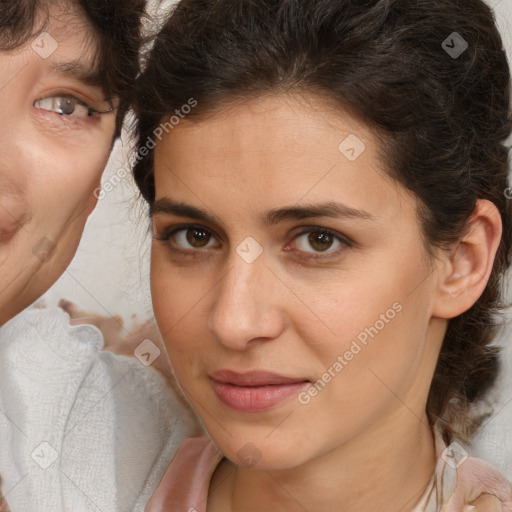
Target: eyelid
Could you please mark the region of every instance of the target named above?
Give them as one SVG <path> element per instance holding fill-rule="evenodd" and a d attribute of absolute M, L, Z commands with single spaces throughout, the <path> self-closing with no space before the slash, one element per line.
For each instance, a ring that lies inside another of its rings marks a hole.
<path fill-rule="evenodd" d="M 285 245 L 284 252 L 292 252 L 296 254 L 298 258 L 305 260 L 327 260 L 337 258 L 348 249 L 358 245 L 348 237 L 335 230 L 317 225 L 318 226 L 303 226 L 299 228 L 299 231 L 292 234 L 292 240 Z M 340 242 L 341 246 L 334 250 L 323 252 L 308 252 L 289 247 L 297 238 L 304 235 L 313 232 L 319 232 L 328 234 Z M 223 244 L 222 238 L 218 236 L 216 232 L 202 224 L 192 223 L 183 223 L 159 230 L 155 229 L 154 239 L 165 244 L 169 244 L 173 236 L 182 231 L 193 229 L 201 229 L 210 233 L 212 237 L 216 239 L 220 246 Z M 200 249 L 185 249 L 173 243 L 172 251 L 188 255 L 204 253 L 218 248 L 207 247 Z"/>
<path fill-rule="evenodd" d="M 335 230 L 329 228 L 318 226 L 302 226 L 300 231 L 293 235 L 291 242 L 285 246 L 284 251 L 287 252 L 294 252 L 300 259 L 309 260 L 326 260 L 337 257 L 348 249 L 354 247 L 356 244 L 348 237 Z M 324 252 L 304 251 L 299 249 L 289 248 L 289 245 L 294 242 L 300 237 L 307 234 L 313 233 L 315 232 L 324 233 L 330 235 L 341 243 L 340 247 L 334 250 L 328 250 Z"/>
<path fill-rule="evenodd" d="M 314 232 L 320 232 L 325 233 L 331 235 L 335 238 L 344 243 L 348 245 L 355 245 L 355 242 L 345 235 L 341 233 L 336 230 L 330 228 L 319 226 L 312 225 L 310 226 L 304 226 L 300 227 L 298 232 L 293 235 L 293 241 L 297 238 L 302 235 Z"/>
<path fill-rule="evenodd" d="M 111 99 L 106 98 L 102 100 L 98 99 L 94 99 L 82 93 L 77 91 L 73 88 L 56 88 L 39 95 L 33 103 L 46 99 L 58 97 L 69 98 L 75 99 L 81 105 L 87 108 L 97 114 L 107 114 L 113 112 L 117 108 Z"/>
<path fill-rule="evenodd" d="M 168 243 L 174 235 L 175 236 L 179 232 L 194 229 L 201 229 L 206 231 L 210 233 L 212 237 L 216 239 L 221 246 L 222 242 L 221 238 L 211 229 L 205 226 L 200 224 L 183 224 L 175 225 L 171 227 L 164 229 L 158 233 L 158 229 L 153 238 L 164 243 Z M 198 252 L 202 249 L 191 249 L 190 252 L 194 252 Z M 189 252 L 186 249 L 180 248 L 175 250 L 181 250 L 185 252 Z M 211 250 L 211 248 L 204 248 L 203 250 Z"/>

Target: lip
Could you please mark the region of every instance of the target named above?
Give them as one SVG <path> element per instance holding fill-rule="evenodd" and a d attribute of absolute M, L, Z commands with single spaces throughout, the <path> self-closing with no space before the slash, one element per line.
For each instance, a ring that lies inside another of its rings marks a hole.
<path fill-rule="evenodd" d="M 221 402 L 231 409 L 240 412 L 252 413 L 265 411 L 274 408 L 292 396 L 297 395 L 304 386 L 308 384 L 310 380 L 299 378 L 292 378 L 265 371 L 252 371 L 244 373 L 240 373 L 229 370 L 220 370 L 210 375 L 210 381 L 214 391 Z"/>

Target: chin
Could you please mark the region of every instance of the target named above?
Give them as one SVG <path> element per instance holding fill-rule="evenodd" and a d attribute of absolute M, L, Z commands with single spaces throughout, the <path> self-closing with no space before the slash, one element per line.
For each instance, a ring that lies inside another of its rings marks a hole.
<path fill-rule="evenodd" d="M 307 455 L 296 442 L 292 443 L 288 446 L 284 445 L 280 440 L 265 439 L 265 436 L 255 436 L 247 435 L 245 436 L 234 436 L 223 440 L 224 442 L 218 443 L 213 439 L 219 449 L 228 459 L 239 467 L 249 469 L 270 471 L 287 470 L 299 466 L 307 461 Z"/>

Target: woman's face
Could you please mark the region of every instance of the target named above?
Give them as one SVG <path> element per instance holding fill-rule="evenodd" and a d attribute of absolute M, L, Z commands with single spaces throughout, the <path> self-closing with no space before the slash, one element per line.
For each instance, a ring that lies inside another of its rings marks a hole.
<path fill-rule="evenodd" d="M 88 106 L 102 111 L 110 107 L 98 82 L 94 59 L 94 44 L 90 36 L 92 30 L 71 10 L 62 12 L 55 8 L 50 11 L 50 22 L 45 33 L 12 52 L 0 52 L 0 111 L 3 119 L 0 125 L 0 325 L 41 295 L 62 273 L 75 253 L 85 223 L 95 204 L 94 192 L 110 153 L 115 125 L 115 113 L 88 116 Z"/>
<path fill-rule="evenodd" d="M 425 405 L 446 322 L 432 317 L 436 269 L 426 256 L 417 215 L 417 200 L 385 174 L 376 138 L 369 128 L 350 115 L 335 111 L 313 97 L 271 96 L 239 105 L 201 121 L 182 121 L 155 149 L 156 200 L 152 209 L 155 237 L 152 256 L 152 292 L 156 318 L 179 382 L 217 446 L 236 464 L 276 469 L 294 467 L 350 442 L 370 431 L 386 434 L 393 425 L 416 426 L 425 419 Z"/>

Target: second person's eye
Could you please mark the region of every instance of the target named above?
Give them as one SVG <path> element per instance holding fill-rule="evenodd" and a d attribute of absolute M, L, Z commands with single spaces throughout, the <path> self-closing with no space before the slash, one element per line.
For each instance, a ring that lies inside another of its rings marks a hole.
<path fill-rule="evenodd" d="M 45 98 L 35 101 L 34 106 L 36 108 L 49 111 L 54 112 L 63 116 L 74 116 L 91 117 L 96 113 L 100 113 L 83 101 L 75 97 L 69 96 L 54 96 Z"/>

